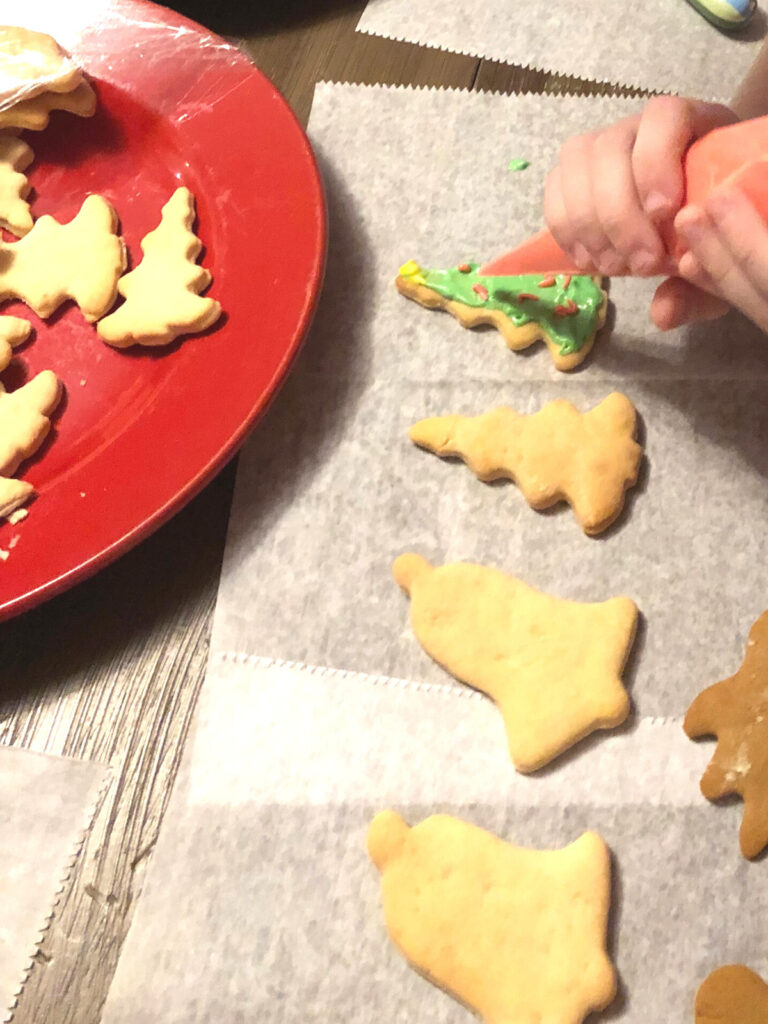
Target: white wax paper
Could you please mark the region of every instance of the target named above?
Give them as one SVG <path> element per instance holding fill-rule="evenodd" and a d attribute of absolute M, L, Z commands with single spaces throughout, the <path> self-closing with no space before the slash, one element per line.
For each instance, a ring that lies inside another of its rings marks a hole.
<path fill-rule="evenodd" d="M 49 923 L 109 775 L 108 768 L 97 763 L 80 761 L 0 746 L 0 1020 L 10 1020 L 33 956 Z"/>
<path fill-rule="evenodd" d="M 677 722 L 645 722 L 630 734 L 613 737 L 542 779 L 516 776 L 508 760 L 498 717 L 485 699 L 464 697 L 456 690 L 250 659 L 215 658 L 209 668 L 192 733 L 147 880 L 109 995 L 101 1024 L 214 1024 L 326 1024 L 330 1019 L 352 1024 L 470 1023 L 472 1015 L 409 968 L 387 938 L 380 901 L 379 878 L 364 849 L 367 825 L 378 810 L 392 805 L 413 825 L 435 811 L 453 813 L 522 846 L 557 849 L 590 828 L 599 831 L 613 851 L 612 907 L 608 945 L 621 979 L 619 997 L 601 1020 L 691 1024 L 694 993 L 706 974 L 724 962 L 746 961 L 759 970 L 768 967 L 764 923 L 768 907 L 763 865 L 744 862 L 736 850 L 737 806 L 715 811 L 699 798 L 695 780 L 708 752 L 687 740 Z"/>
<path fill-rule="evenodd" d="M 314 327 L 293 374 L 241 457 L 213 637 L 213 649 L 433 682 L 449 679 L 414 641 L 407 627 L 407 602 L 391 579 L 390 564 L 402 551 L 415 550 L 436 563 L 464 560 L 491 564 L 557 596 L 585 601 L 625 594 L 637 601 L 644 618 L 629 679 L 638 716 L 680 716 L 698 690 L 738 666 L 749 626 L 768 603 L 761 534 L 768 519 L 768 342 L 737 314 L 711 325 L 661 335 L 648 320 L 652 282 L 619 279 L 611 283 L 613 329 L 603 334 L 582 371 L 568 375 L 556 371 L 544 346 L 512 354 L 493 329 L 467 331 L 445 313 L 426 310 L 398 295 L 392 279 L 407 257 L 431 266 L 449 266 L 473 254 L 482 259 L 504 251 L 540 225 L 542 181 L 563 137 L 633 110 L 634 100 L 518 97 L 325 85 L 318 90 L 310 128 L 327 184 L 331 234 L 327 281 Z M 502 403 L 530 413 L 560 395 L 586 411 L 615 389 L 625 391 L 640 412 L 647 457 L 623 519 L 599 539 L 586 538 L 566 505 L 547 515 L 532 511 L 513 484 L 481 484 L 466 467 L 419 450 L 406 438 L 409 425 L 427 415 L 480 412 Z M 525 154 L 532 166 L 520 174 L 506 170 L 509 152 Z"/>
<path fill-rule="evenodd" d="M 766 16 L 761 8 L 748 26 L 733 34 L 722 33 L 709 23 L 684 0 L 608 0 L 526 0 L 421 0 L 417 5 L 407 0 L 369 0 L 357 27 L 359 31 L 597 81 L 615 83 L 650 90 L 728 101 L 756 56 L 766 32 Z"/>
<path fill-rule="evenodd" d="M 105 1009 L 104 1024 L 288 1023 L 469 1022 L 470 1014 L 407 967 L 385 936 L 376 872 L 365 856 L 365 830 L 375 811 L 393 805 L 412 823 L 436 811 L 449 811 L 525 846 L 559 848 L 588 828 L 601 832 L 615 855 L 609 946 L 621 976 L 620 995 L 601 1020 L 690 1024 L 695 991 L 710 969 L 737 960 L 767 970 L 765 864 L 744 862 L 737 849 L 741 804 L 714 809 L 697 790 L 712 745 L 694 745 L 682 734 L 681 716 L 698 689 L 736 670 L 750 624 L 768 603 L 762 534 L 767 517 L 768 343 L 740 317 L 662 337 L 647 323 L 648 283 L 614 282 L 615 322 L 581 373 L 560 375 L 542 345 L 527 355 L 509 353 L 494 331 L 464 331 L 451 317 L 406 302 L 392 285 L 399 264 L 411 256 L 436 267 L 500 252 L 539 226 L 542 179 L 562 137 L 633 109 L 630 101 L 499 96 L 327 85 L 318 88 L 309 129 L 326 181 L 330 218 L 329 272 L 316 323 L 287 384 L 241 457 L 206 683 L 147 882 Z M 535 777 L 517 776 L 509 762 L 501 719 L 490 701 L 452 680 L 424 654 L 408 628 L 407 603 L 390 577 L 390 560 L 409 548 L 440 561 L 467 559 L 493 564 L 561 597 L 596 599 L 627 592 L 645 616 L 627 674 L 635 711 L 624 728 L 590 737 Z M 585 538 L 567 507 L 545 516 L 531 511 L 513 485 L 484 486 L 465 468 L 414 449 L 405 433 L 415 418 L 442 412 L 476 412 L 503 401 L 530 412 L 560 394 L 587 408 L 618 386 L 640 409 L 648 455 L 643 479 L 622 519 L 600 540 Z M 531 159 L 528 172 L 507 172 L 510 153 Z"/>

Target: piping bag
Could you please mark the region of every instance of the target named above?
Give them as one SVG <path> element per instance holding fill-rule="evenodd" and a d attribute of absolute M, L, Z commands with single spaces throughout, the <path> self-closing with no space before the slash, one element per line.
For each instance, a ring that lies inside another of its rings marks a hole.
<path fill-rule="evenodd" d="M 761 117 L 715 129 L 695 141 L 689 148 L 684 158 L 685 204 L 700 204 L 718 187 L 726 183 L 739 188 L 751 201 L 762 219 L 768 223 L 768 117 Z M 535 273 L 585 274 L 560 247 L 548 230 L 543 230 L 509 252 L 487 263 L 479 272 L 483 276 L 510 276 Z M 677 259 L 686 249 L 672 230 L 671 237 L 666 239 L 668 251 Z"/>

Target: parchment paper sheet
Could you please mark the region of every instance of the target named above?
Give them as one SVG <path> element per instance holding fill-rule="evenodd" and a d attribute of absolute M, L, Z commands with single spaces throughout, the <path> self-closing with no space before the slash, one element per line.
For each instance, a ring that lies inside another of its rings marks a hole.
<path fill-rule="evenodd" d="M 68 759 L 0 746 L 0 1020 L 8 1020 L 38 944 L 48 924 L 109 775 L 109 770 L 102 764 Z"/>
<path fill-rule="evenodd" d="M 768 343 L 741 318 L 662 336 L 648 322 L 650 282 L 614 281 L 615 323 L 581 373 L 556 372 L 543 344 L 523 355 L 509 352 L 494 330 L 465 331 L 447 314 L 425 310 L 397 294 L 392 277 L 410 256 L 435 267 L 501 252 L 540 224 L 541 184 L 561 138 L 634 109 L 632 101 L 529 96 L 517 97 L 324 85 L 317 94 L 310 127 L 327 185 L 330 219 L 330 255 L 324 295 L 307 347 L 273 408 L 241 456 L 213 637 L 213 649 L 441 683 L 449 678 L 416 645 L 407 627 L 408 605 L 391 578 L 391 561 L 402 551 L 415 550 L 436 562 L 467 560 L 491 564 L 553 594 L 587 601 L 626 593 L 637 601 L 647 624 L 637 641 L 631 689 L 639 716 L 680 716 L 700 687 L 732 673 L 741 661 L 749 625 L 768 604 L 768 573 L 761 553 L 768 516 Z M 568 508 L 544 515 L 531 511 L 514 485 L 482 485 L 463 464 L 444 461 L 411 445 L 406 430 L 419 417 L 444 413 L 478 413 L 503 402 L 528 412 L 561 395 L 586 410 L 616 388 L 626 391 L 642 415 L 647 454 L 643 483 L 629 499 L 627 515 L 602 539 L 586 539 Z M 524 173 L 507 172 L 507 154 L 520 151 L 523 134 L 531 167 Z"/>
<path fill-rule="evenodd" d="M 469 1021 L 466 1011 L 408 969 L 384 936 L 377 877 L 363 849 L 366 826 L 377 809 L 395 805 L 412 823 L 437 810 L 450 811 L 524 845 L 558 848 L 590 827 L 602 833 L 616 855 L 611 943 L 622 979 L 622 994 L 604 1020 L 689 1024 L 697 984 L 717 965 L 742 959 L 759 971 L 768 968 L 766 864 L 747 864 L 738 853 L 739 804 L 714 809 L 700 797 L 697 781 L 712 749 L 686 740 L 679 719 L 695 692 L 738 667 L 750 622 L 768 603 L 762 538 L 766 516 L 768 345 L 741 319 L 662 337 L 647 324 L 648 284 L 616 282 L 616 326 L 581 374 L 559 375 L 542 346 L 526 357 L 508 352 L 493 331 L 466 332 L 445 314 L 427 312 L 397 295 L 391 279 L 408 256 L 437 266 L 500 251 L 538 225 L 540 184 L 560 138 L 633 108 L 626 102 L 321 86 L 309 125 L 327 183 L 331 234 L 327 282 L 316 322 L 296 369 L 241 457 L 209 666 L 190 742 L 104 1014 L 104 1024 L 391 1022 Z M 627 591 L 647 616 L 628 675 L 636 711 L 626 728 L 593 737 L 532 779 L 516 775 L 509 762 L 500 718 L 488 700 L 454 682 L 422 653 L 407 627 L 407 605 L 389 576 L 392 557 L 410 548 L 440 560 L 467 558 L 494 564 L 564 597 L 599 598 Z M 649 469 L 625 519 L 602 541 L 585 538 L 568 510 L 542 516 L 529 509 L 514 486 L 483 486 L 464 468 L 415 450 L 404 435 L 414 418 L 436 412 L 478 411 L 503 400 L 528 411 L 561 394 L 587 407 L 618 386 L 627 391 L 643 414 Z M 505 171 L 524 136 L 532 167 L 522 175 Z"/>
<path fill-rule="evenodd" d="M 686 740 L 677 723 L 646 722 L 631 734 L 611 737 L 546 778 L 516 777 L 506 757 L 498 718 L 488 702 L 444 687 L 437 690 L 352 674 L 317 672 L 291 665 L 217 657 L 211 664 L 182 768 L 173 793 L 144 892 L 121 957 L 103 1017 L 103 1024 L 253 1024 L 370 1024 L 374 1022 L 451 1024 L 472 1019 L 459 1005 L 410 970 L 385 935 L 377 874 L 364 852 L 366 828 L 376 810 L 393 805 L 413 824 L 435 811 L 454 813 L 522 845 L 559 848 L 589 828 L 599 830 L 615 854 L 610 949 L 621 975 L 621 993 L 604 1020 L 690 1024 L 696 987 L 709 971 L 723 962 L 744 960 L 758 969 L 767 968 L 765 925 L 768 897 L 763 865 L 743 862 L 736 848 L 737 806 L 715 811 L 698 796 L 695 780 L 708 752 Z"/>
<path fill-rule="evenodd" d="M 685 0 L 608 0 L 492 0 L 422 0 L 417 4 L 404 0 L 370 0 L 358 24 L 359 31 L 587 79 L 711 99 L 729 100 L 758 51 L 767 26 L 764 12 L 760 10 L 747 28 L 732 37 L 720 32 L 701 17 Z"/>

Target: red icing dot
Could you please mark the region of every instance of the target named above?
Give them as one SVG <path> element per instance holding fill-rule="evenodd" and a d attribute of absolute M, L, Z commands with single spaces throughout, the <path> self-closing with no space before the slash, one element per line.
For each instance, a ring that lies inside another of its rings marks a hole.
<path fill-rule="evenodd" d="M 489 297 L 489 293 L 486 287 L 480 283 L 476 283 L 472 289 L 483 301 L 487 301 Z"/>
<path fill-rule="evenodd" d="M 471 266 L 467 263 L 460 263 L 457 268 L 461 273 L 469 273 L 471 270 Z"/>
<path fill-rule="evenodd" d="M 528 293 L 519 293 L 517 299 L 518 297 L 518 302 L 526 300 L 538 301 L 538 297 L 534 294 Z"/>
<path fill-rule="evenodd" d="M 544 278 L 538 283 L 537 287 L 542 288 L 546 288 L 553 287 L 556 283 L 554 275 L 549 275 Z"/>
<path fill-rule="evenodd" d="M 578 312 L 578 305 L 570 298 L 566 304 L 557 305 L 554 309 L 555 316 L 565 316 L 572 315 Z"/>
<path fill-rule="evenodd" d="M 570 274 L 566 274 L 563 280 L 563 288 L 564 290 L 568 288 L 571 282 L 571 276 Z"/>

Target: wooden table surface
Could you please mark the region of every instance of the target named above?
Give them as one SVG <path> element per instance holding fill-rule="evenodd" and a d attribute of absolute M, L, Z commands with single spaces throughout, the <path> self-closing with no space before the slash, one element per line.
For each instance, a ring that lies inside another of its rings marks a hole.
<path fill-rule="evenodd" d="M 146 542 L 91 580 L 17 620 L 0 625 L 4 669 L 0 697 L 0 743 L 110 763 L 117 777 L 96 819 L 22 995 L 14 1019 L 17 1024 L 97 1024 L 152 853 L 206 666 L 212 619 L 236 467 L 233 461 L 197 499 Z M 319 80 L 442 86 L 488 90 L 597 93 L 608 89 L 568 78 L 354 33 L 364 2 L 285 0 L 272 3 L 244 0 L 180 0 L 169 5 L 238 43 L 282 91 L 304 125 L 309 117 L 314 83 Z"/>

